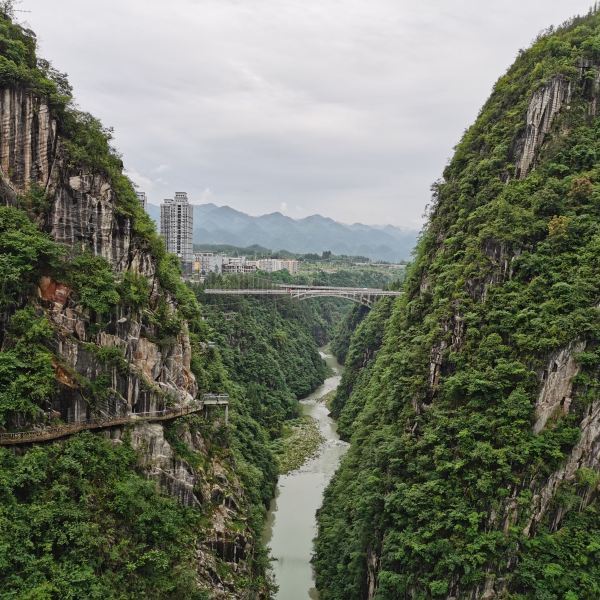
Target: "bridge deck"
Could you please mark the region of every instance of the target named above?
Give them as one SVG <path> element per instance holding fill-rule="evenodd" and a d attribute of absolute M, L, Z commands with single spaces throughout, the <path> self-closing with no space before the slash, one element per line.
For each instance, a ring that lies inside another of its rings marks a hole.
<path fill-rule="evenodd" d="M 211 295 L 252 295 L 283 296 L 285 295 L 297 298 L 305 298 L 322 296 L 325 297 L 330 296 L 334 297 L 357 298 L 397 297 L 402 295 L 402 292 L 385 290 L 374 288 L 356 288 L 325 286 L 313 286 L 291 285 L 279 284 L 276 288 L 205 288 L 204 293 Z"/>

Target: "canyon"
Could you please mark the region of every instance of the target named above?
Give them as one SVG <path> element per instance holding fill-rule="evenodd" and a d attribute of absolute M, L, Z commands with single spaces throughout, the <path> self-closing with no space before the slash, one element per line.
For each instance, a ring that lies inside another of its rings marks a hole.
<path fill-rule="evenodd" d="M 105 127 L 76 107 L 64 78 L 36 55 L 36 36 L 4 14 L 0 17 L 0 407 L 0 433 L 33 432 L 99 418 L 124 422 L 42 443 L 0 447 L 0 581 L 8 597 L 256 599 L 273 597 L 278 574 L 284 599 L 293 591 L 325 600 L 596 598 L 600 593 L 600 311 L 600 121 L 597 113 L 600 94 L 600 12 L 593 10 L 539 36 L 498 81 L 474 124 L 465 133 L 434 189 L 429 218 L 403 282 L 383 281 L 397 291 L 351 311 L 340 297 L 306 300 L 218 296 L 183 282 L 176 257 L 167 254 L 149 216 L 142 209 Z M 316 418 L 331 441 L 297 471 L 280 477 L 286 426 L 300 417 L 301 406 Z M 284 562 L 295 554 L 283 539 L 296 514 L 302 523 L 301 586 Z M 275 512 L 272 553 L 283 560 L 272 569 L 263 529 L 279 482 L 279 512 Z M 340 378 L 330 373 L 317 348 L 333 339 L 331 346 L 345 366 Z M 228 398 L 228 412 L 187 410 L 210 394 Z M 324 380 L 341 441 L 319 398 Z M 319 270 L 309 285 L 326 286 L 335 276 Z M 171 412 L 174 418 L 152 421 L 135 416 Z M 363 287 L 360 273 L 347 272 L 348 285 Z M 289 491 L 318 480 L 305 496 Z M 316 540 L 311 543 L 316 509 Z"/>

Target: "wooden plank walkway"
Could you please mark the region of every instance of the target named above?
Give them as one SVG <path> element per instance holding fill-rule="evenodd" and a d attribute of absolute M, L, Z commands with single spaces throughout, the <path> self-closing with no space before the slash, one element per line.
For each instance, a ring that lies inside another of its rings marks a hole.
<path fill-rule="evenodd" d="M 15 445 L 48 441 L 72 435 L 81 431 L 99 429 L 139 422 L 153 422 L 169 420 L 202 411 L 206 406 L 219 405 L 225 406 L 225 423 L 228 424 L 228 412 L 229 396 L 225 394 L 204 394 L 202 401 L 179 408 L 167 409 L 152 412 L 132 413 L 126 416 L 102 419 L 95 419 L 64 424 L 37 430 L 0 433 L 0 446 Z"/>

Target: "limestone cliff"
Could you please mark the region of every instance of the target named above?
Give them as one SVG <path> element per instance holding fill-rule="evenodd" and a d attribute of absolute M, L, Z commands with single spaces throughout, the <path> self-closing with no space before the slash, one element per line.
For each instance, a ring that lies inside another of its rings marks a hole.
<path fill-rule="evenodd" d="M 474 125 L 466 133 L 434 191 L 433 207 L 406 284 L 406 296 L 396 303 L 366 385 L 361 386 L 360 411 L 352 422 L 352 446 L 328 491 L 319 518 L 316 559 L 317 581 L 323 600 L 355 598 L 375 599 L 418 598 L 595 598 L 600 591 L 598 542 L 600 415 L 598 411 L 600 318 L 599 120 L 598 114 L 600 59 L 597 49 L 600 14 L 594 12 L 541 36 L 500 79 Z"/>
<path fill-rule="evenodd" d="M 129 271 L 142 275 L 150 281 L 150 308 L 154 308 L 158 300 L 160 285 L 157 279 L 155 261 L 133 235 L 131 217 L 118 214 L 114 191 L 108 176 L 69 166 L 57 125 L 44 99 L 22 89 L 14 88 L 0 91 L 0 174 L 3 188 L 11 192 L 4 195 L 4 202 L 15 204 L 33 185 L 42 187 L 50 201 L 48 211 L 40 217 L 43 226 L 56 241 L 77 250 L 86 249 L 108 261 L 117 273 Z M 67 367 L 93 381 L 107 369 L 91 350 L 89 344 L 99 347 L 115 347 L 121 349 L 129 366 L 124 370 L 114 366 L 109 371 L 112 392 L 111 405 L 101 409 L 104 416 L 165 409 L 166 403 L 186 404 L 197 395 L 197 385 L 190 369 L 191 349 L 185 325 L 174 342 L 161 348 L 150 339 L 156 336 L 156 330 L 131 310 L 124 307 L 116 310 L 102 330 L 90 332 L 90 315 L 80 307 L 67 285 L 43 277 L 39 284 L 39 298 L 56 330 L 57 355 Z M 86 402 L 74 380 L 63 374 L 60 381 L 63 390 L 50 410 L 58 410 L 66 420 L 92 418 L 92 407 Z M 165 294 L 170 312 L 175 312 L 176 306 L 169 294 Z"/>
<path fill-rule="evenodd" d="M 85 115 L 75 113 L 61 97 L 57 102 L 55 87 L 36 66 L 29 54 L 17 80 L 0 80 L 0 204 L 27 210 L 37 224 L 64 251 L 63 266 L 40 276 L 34 294 L 25 285 L 19 294 L 4 306 L 0 320 L 5 325 L 17 309 L 26 305 L 47 318 L 52 330 L 49 346 L 57 389 L 43 400 L 34 418 L 13 410 L 3 430 L 44 428 L 53 423 L 122 416 L 190 405 L 206 389 L 200 390 L 192 366 L 194 349 L 180 284 L 164 272 L 164 251 L 147 218 L 132 201 L 131 184 L 122 176 L 117 159 L 107 148 L 108 136 Z M 198 531 L 195 544 L 197 590 L 209 590 L 211 598 L 242 598 L 239 580 L 251 581 L 257 572 L 253 560 L 256 542 L 247 520 L 252 507 L 242 487 L 231 451 L 212 439 L 220 427 L 218 414 L 212 424 L 196 417 L 169 424 L 156 423 L 114 427 L 100 433 L 116 444 L 129 443 L 138 456 L 138 468 L 181 504 L 205 514 L 204 528 Z M 68 261 L 83 254 L 106 259 L 117 287 L 129 278 L 142 278 L 139 304 L 113 298 L 108 313 L 100 315 L 83 303 L 80 293 L 69 282 Z M 6 24 L 23 46 L 35 48 L 31 33 Z M 82 150 L 96 135 L 100 141 L 100 157 L 80 156 Z M 0 335 L 0 350 L 9 350 L 16 341 L 4 330 Z M 39 78 L 51 93 L 40 91 Z M 197 312 L 194 298 L 188 303 Z M 201 362 L 196 355 L 196 374 Z M 0 56 L 13 70 L 14 64 Z M 246 597 L 259 597 L 259 591 Z"/>

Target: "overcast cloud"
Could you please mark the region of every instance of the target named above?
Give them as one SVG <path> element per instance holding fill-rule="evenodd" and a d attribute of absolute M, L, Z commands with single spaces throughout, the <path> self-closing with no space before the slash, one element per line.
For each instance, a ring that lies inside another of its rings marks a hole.
<path fill-rule="evenodd" d="M 22 0 L 18 17 L 36 30 L 42 55 L 68 74 L 80 106 L 115 128 L 115 142 L 134 181 L 157 203 L 175 191 L 187 191 L 193 201 L 226 204 L 254 215 L 278 210 L 296 218 L 318 213 L 346 222 L 387 223 L 409 227 L 420 227 L 431 183 L 439 177 L 464 129 L 472 123 L 496 80 L 513 61 L 519 48 L 527 47 L 541 29 L 588 10 L 590 0 L 262 0 Z"/>

